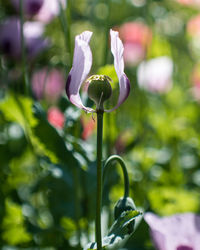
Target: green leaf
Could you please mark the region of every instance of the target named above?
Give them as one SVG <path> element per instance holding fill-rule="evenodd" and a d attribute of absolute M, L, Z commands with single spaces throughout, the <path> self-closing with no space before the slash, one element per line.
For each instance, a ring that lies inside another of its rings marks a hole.
<path fill-rule="evenodd" d="M 139 218 L 142 213 L 140 211 L 134 210 L 130 210 L 132 211 L 126 211 L 122 213 L 120 217 L 116 220 L 115 221 L 111 227 L 107 236 L 102 239 L 102 245 L 103 249 L 117 249 L 123 245 L 126 241 L 132 234 L 134 232 L 134 228 L 135 220 Z M 97 243 L 95 242 L 91 242 L 93 243 L 88 243 L 84 249 L 84 250 L 88 250 L 93 249 L 93 250 L 97 249 Z"/>
<path fill-rule="evenodd" d="M 20 95 L 15 95 L 11 93 L 6 96 L 7 97 L 0 102 L 0 107 L 1 111 L 4 115 L 7 120 L 12 122 L 16 122 L 20 124 L 24 130 L 26 133 L 27 131 L 28 126 L 35 126 L 37 123 L 37 119 L 33 116 L 32 111 L 32 105 L 33 103 L 31 99 Z"/>
<path fill-rule="evenodd" d="M 6 97 L 0 104 L 0 108 L 7 121 L 14 122 L 18 123 L 23 129 L 29 142 L 33 148 L 36 154 L 48 157 L 53 163 L 62 163 L 72 165 L 76 164 L 77 166 L 77 161 L 70 150 L 66 146 L 65 142 L 62 137 L 54 127 L 50 125 L 46 118 L 46 115 L 39 103 L 33 103 L 33 100 L 27 97 L 20 95 L 9 93 Z"/>
<path fill-rule="evenodd" d="M 77 161 L 70 150 L 69 151 L 62 137 L 56 129 L 52 126 L 49 123 L 46 118 L 46 115 L 41 106 L 37 103 L 35 103 L 33 109 L 34 115 L 38 118 L 38 122 L 36 126 L 32 128 L 33 132 L 33 140 L 35 144 L 39 146 L 41 151 L 47 156 L 48 156 L 53 163 L 62 163 L 72 165 L 76 164 L 77 166 Z"/>

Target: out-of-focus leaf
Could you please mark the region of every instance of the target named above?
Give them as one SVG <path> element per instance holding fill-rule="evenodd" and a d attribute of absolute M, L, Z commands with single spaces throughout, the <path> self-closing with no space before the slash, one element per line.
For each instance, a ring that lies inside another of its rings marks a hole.
<path fill-rule="evenodd" d="M 65 164 L 72 165 L 76 164 L 77 162 L 73 156 L 72 152 L 67 148 L 65 142 L 62 137 L 54 127 L 50 125 L 46 118 L 45 114 L 40 105 L 39 104 L 35 104 L 33 108 L 33 110 L 35 117 L 37 117 L 38 121 L 37 125 L 32 128 L 33 130 L 33 135 L 36 143 L 40 142 L 39 143 L 43 151 L 47 153 L 47 155 L 54 163 L 58 163 L 59 161 Z"/>
<path fill-rule="evenodd" d="M 20 206 L 8 200 L 6 202 L 6 214 L 3 220 L 3 226 L 2 224 L 3 231 L 2 236 L 4 240 L 8 243 L 12 245 L 14 245 L 31 241 L 31 236 L 26 230 L 24 224 L 24 220 Z"/>
<path fill-rule="evenodd" d="M 0 108 L 7 120 L 19 123 L 25 131 L 27 130 L 27 126 L 35 126 L 37 123 L 37 119 L 33 116 L 32 111 L 32 105 L 33 103 L 31 99 L 23 96 L 17 95 L 11 93 L 1 102 L 0 103 Z"/>

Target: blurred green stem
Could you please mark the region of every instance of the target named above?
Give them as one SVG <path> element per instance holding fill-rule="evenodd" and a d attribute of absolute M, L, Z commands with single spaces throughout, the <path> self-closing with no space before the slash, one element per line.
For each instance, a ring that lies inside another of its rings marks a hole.
<path fill-rule="evenodd" d="M 101 212 L 102 194 L 102 150 L 103 132 L 103 111 L 99 111 L 101 110 L 97 111 L 97 189 L 96 208 L 96 226 L 95 224 L 96 231 L 96 235 L 97 249 L 100 250 L 102 249 L 101 229 Z"/>
<path fill-rule="evenodd" d="M 75 218 L 77 233 L 77 238 L 78 246 L 80 246 L 81 233 L 80 224 L 79 226 L 80 211 L 79 206 L 80 208 L 79 199 L 79 182 L 80 184 L 79 176 L 79 172 L 77 168 L 73 168 L 73 172 L 74 186 L 74 200 L 75 214 Z"/>
<path fill-rule="evenodd" d="M 109 22 L 110 18 L 111 4 L 110 0 L 106 0 L 105 3 L 106 4 L 108 8 L 108 12 L 107 17 L 105 21 L 104 28 L 105 26 L 105 43 L 104 56 L 104 60 L 103 65 L 106 65 L 108 60 L 108 50 L 109 52 L 108 48 L 109 50 L 108 44 L 109 46 L 108 40 L 109 42 L 109 31 L 110 27 Z"/>
<path fill-rule="evenodd" d="M 73 57 L 71 47 L 71 37 L 70 30 L 71 18 L 71 14 L 70 9 L 71 11 L 71 5 L 70 0 L 66 0 L 66 14 L 61 2 L 59 2 L 60 6 L 60 20 L 62 28 L 64 35 L 65 40 L 65 44 L 68 54 L 69 52 L 70 62 L 70 68 L 72 65 L 72 59 Z"/>
<path fill-rule="evenodd" d="M 122 169 L 124 178 L 124 197 L 128 197 L 129 195 L 129 181 L 127 169 L 124 161 L 121 157 L 117 155 L 112 155 L 114 156 L 110 156 L 107 160 L 104 167 L 103 172 L 103 182 L 104 184 L 106 174 L 108 170 L 111 165 L 112 162 L 117 161 L 120 165 Z"/>
<path fill-rule="evenodd" d="M 25 49 L 24 32 L 24 28 L 23 30 L 24 22 L 24 18 L 23 5 L 23 1 L 25 0 L 20 0 L 20 33 L 21 41 L 22 57 L 22 61 L 23 75 L 25 87 L 24 90 L 25 88 L 25 94 L 28 95 L 29 95 L 29 87 L 28 74 L 27 67 L 26 56 Z"/>

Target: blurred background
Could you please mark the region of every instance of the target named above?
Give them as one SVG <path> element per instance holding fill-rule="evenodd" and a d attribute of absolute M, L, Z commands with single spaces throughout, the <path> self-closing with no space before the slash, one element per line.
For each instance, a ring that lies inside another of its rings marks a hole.
<path fill-rule="evenodd" d="M 65 93 L 65 83 L 72 64 L 75 36 L 86 30 L 92 31 L 91 48 L 93 55 L 93 64 L 90 74 L 105 74 L 112 78 L 113 95 L 107 106 L 114 107 L 119 93 L 117 77 L 113 65 L 113 60 L 110 49 L 109 29 L 118 30 L 124 45 L 125 71 L 131 83 L 131 93 L 126 102 L 115 111 L 105 115 L 104 126 L 104 142 L 103 155 L 104 161 L 111 154 L 116 153 L 122 156 L 127 163 L 130 181 L 130 196 L 134 199 L 136 206 L 163 216 L 186 212 L 200 213 L 200 133 L 199 129 L 200 111 L 200 1 L 188 0 L 23 0 L 22 2 L 15 0 L 0 1 L 0 245 L 2 250 L 29 249 L 79 249 L 94 238 L 95 198 L 96 183 L 95 179 L 96 117 L 83 112 L 69 102 Z M 106 231 L 113 221 L 113 206 L 123 194 L 123 179 L 120 169 L 112 168 L 105 184 L 103 195 L 103 224 Z M 151 241 L 147 224 L 142 220 L 136 231 L 126 244 L 123 249 L 142 250 L 155 250 Z M 81 94 L 85 104 L 93 107 L 83 86 Z"/>

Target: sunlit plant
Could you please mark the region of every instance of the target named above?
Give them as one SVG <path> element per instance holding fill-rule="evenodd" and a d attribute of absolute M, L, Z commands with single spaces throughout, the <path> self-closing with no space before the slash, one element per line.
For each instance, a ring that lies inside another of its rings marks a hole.
<path fill-rule="evenodd" d="M 112 89 L 110 83 L 112 80 L 109 76 L 103 75 L 93 75 L 88 78 L 87 77 L 90 71 L 92 64 L 92 55 L 89 44 L 92 34 L 90 31 L 86 31 L 81 34 L 76 36 L 74 54 L 72 68 L 68 76 L 66 86 L 66 92 L 69 99 L 73 104 L 89 113 L 97 113 L 97 158 L 96 162 L 97 168 L 97 186 L 96 209 L 96 243 L 89 243 L 84 249 L 96 249 L 100 250 L 104 247 L 115 247 L 129 235 L 133 232 L 135 219 L 141 213 L 137 210 L 136 212 L 134 203 L 130 197 L 128 197 L 129 193 L 129 183 L 127 170 L 124 162 L 122 158 L 116 155 L 109 157 L 104 166 L 103 171 L 102 170 L 102 152 L 103 118 L 104 112 L 111 112 L 118 108 L 128 97 L 130 90 L 130 84 L 129 80 L 124 72 L 124 65 L 123 54 L 124 48 L 117 31 L 110 30 L 111 44 L 111 49 L 114 59 L 114 66 L 118 77 L 119 85 L 119 95 L 117 103 L 112 109 L 104 109 L 104 102 L 110 98 L 112 93 Z M 120 198 L 116 204 L 114 213 L 115 215 L 115 221 L 107 236 L 102 239 L 101 232 L 101 214 L 102 192 L 102 183 L 109 167 L 113 161 L 118 161 L 122 168 L 124 176 L 124 187 L 125 185 L 124 197 Z M 87 93 L 89 97 L 96 104 L 96 109 L 85 106 L 82 102 L 79 91 L 81 86 L 85 80 L 88 85 Z"/>

